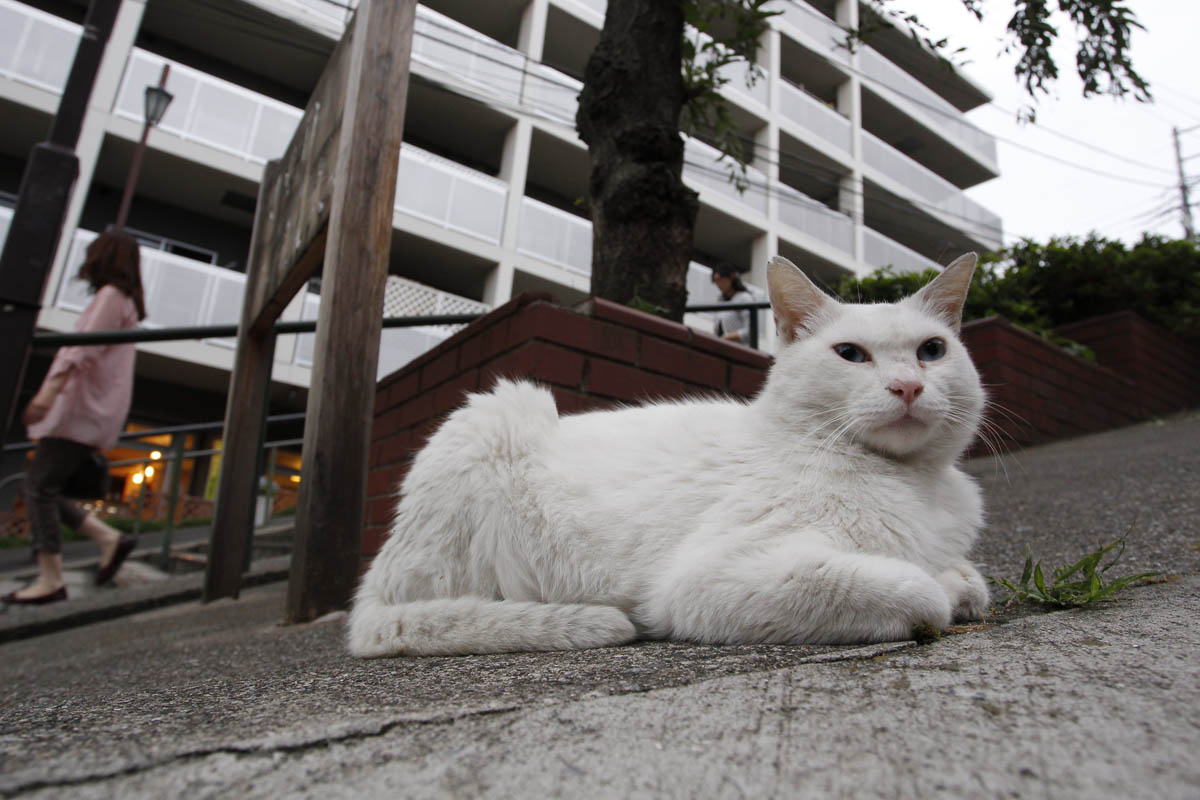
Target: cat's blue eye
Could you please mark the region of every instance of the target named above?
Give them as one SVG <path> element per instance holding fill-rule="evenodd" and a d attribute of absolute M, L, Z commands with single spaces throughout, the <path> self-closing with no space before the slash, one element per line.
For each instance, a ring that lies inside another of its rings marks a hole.
<path fill-rule="evenodd" d="M 925 342 L 918 348 L 917 355 L 919 360 L 924 361 L 935 361 L 940 359 L 946 354 L 947 348 L 945 341 L 935 337 Z"/>
<path fill-rule="evenodd" d="M 842 358 L 853 363 L 862 363 L 870 360 L 870 356 L 865 350 L 858 346 L 850 343 L 842 343 L 833 346 L 833 350 Z"/>

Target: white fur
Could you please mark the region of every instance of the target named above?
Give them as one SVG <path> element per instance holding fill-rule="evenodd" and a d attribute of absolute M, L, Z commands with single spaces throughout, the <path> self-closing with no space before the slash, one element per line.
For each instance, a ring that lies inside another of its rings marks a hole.
<path fill-rule="evenodd" d="M 442 425 L 417 457 L 402 487 L 395 524 L 360 587 L 349 621 L 349 648 L 356 656 L 437 655 L 611 646 L 644 636 L 718 643 L 851 643 L 909 638 L 915 624 L 940 626 L 979 615 L 989 600 L 983 580 L 965 558 L 983 522 L 979 491 L 954 463 L 975 432 L 984 399 L 977 374 L 955 332 L 957 319 L 941 318 L 925 296 L 897 304 L 845 305 L 807 296 L 794 318 L 780 311 L 786 298 L 809 290 L 782 271 L 780 287 L 772 282 L 772 298 L 787 336 L 766 385 L 754 402 L 697 400 L 559 417 L 550 393 L 529 383 L 500 382 L 491 393 L 474 395 Z M 896 379 L 923 383 L 906 422 L 904 402 L 887 388 Z M 935 335 L 949 345 L 944 359 L 918 362 L 917 347 Z M 869 363 L 849 363 L 832 350 L 841 342 L 853 342 L 872 354 Z"/>

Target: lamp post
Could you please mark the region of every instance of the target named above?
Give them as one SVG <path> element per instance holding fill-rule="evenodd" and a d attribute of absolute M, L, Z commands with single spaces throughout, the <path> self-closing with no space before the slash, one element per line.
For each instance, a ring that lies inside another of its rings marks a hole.
<path fill-rule="evenodd" d="M 164 64 L 158 86 L 147 86 L 145 90 L 144 105 L 145 121 L 140 141 L 135 151 L 126 180 L 123 195 L 114 227 L 119 232 L 124 229 L 134 189 L 138 179 L 150 129 L 161 121 L 174 95 L 165 90 L 170 64 Z"/>

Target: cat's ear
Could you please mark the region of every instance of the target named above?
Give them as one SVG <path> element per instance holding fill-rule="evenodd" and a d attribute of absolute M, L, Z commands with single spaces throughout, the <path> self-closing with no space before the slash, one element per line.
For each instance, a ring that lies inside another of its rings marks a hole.
<path fill-rule="evenodd" d="M 786 343 L 790 343 L 810 329 L 814 318 L 837 302 L 819 289 L 802 271 L 786 258 L 776 255 L 768 261 L 768 284 L 770 300 L 780 335 Z"/>
<path fill-rule="evenodd" d="M 963 310 L 973 273 L 977 263 L 977 255 L 972 252 L 959 257 L 950 264 L 933 280 L 903 302 L 917 306 L 925 312 L 943 321 L 957 333 L 960 329 Z"/>

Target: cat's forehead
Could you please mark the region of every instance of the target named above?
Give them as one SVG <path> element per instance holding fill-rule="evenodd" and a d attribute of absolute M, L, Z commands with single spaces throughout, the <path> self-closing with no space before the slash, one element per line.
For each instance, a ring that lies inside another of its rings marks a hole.
<path fill-rule="evenodd" d="M 827 336 L 850 342 L 907 342 L 924 339 L 937 335 L 947 335 L 952 332 L 943 322 L 908 305 L 889 303 L 873 304 L 843 304 L 823 332 Z"/>

